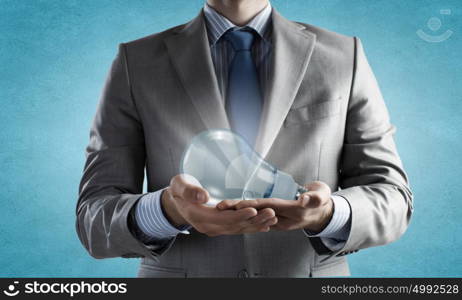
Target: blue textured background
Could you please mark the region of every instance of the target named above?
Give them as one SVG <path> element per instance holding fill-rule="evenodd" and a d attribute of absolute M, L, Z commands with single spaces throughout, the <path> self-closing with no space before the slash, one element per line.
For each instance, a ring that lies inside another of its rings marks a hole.
<path fill-rule="evenodd" d="M 84 162 L 84 149 L 88 141 L 89 128 L 106 75 L 119 43 L 135 39 L 187 21 L 198 13 L 203 1 L 164 1 L 146 0 L 140 1 L 0 0 L 0 230 L 0 276 L 132 276 L 136 274 L 137 260 L 116 259 L 94 260 L 84 250 L 77 238 L 74 227 L 77 190 Z M 273 5 L 287 18 L 305 22 L 361 38 L 390 110 L 392 119 L 398 128 L 396 139 L 415 194 L 415 213 L 409 230 L 400 240 L 390 245 L 361 251 L 349 256 L 353 276 L 462 276 L 461 204 L 462 184 L 462 122 L 461 1 L 344 0 L 274 0 Z M 432 33 L 426 26 L 430 17 L 439 17 L 443 24 L 437 35 L 448 29 L 455 31 L 451 38 L 441 43 L 427 43 L 415 34 L 419 28 Z M 451 9 L 451 15 L 440 15 L 440 9 Z"/>

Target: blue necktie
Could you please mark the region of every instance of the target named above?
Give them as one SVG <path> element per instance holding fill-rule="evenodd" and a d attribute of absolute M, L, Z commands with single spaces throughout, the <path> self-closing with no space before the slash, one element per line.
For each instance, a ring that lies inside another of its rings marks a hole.
<path fill-rule="evenodd" d="M 226 100 L 226 109 L 232 130 L 246 139 L 250 146 L 254 145 L 258 132 L 262 108 L 262 98 L 255 64 L 251 53 L 251 49 L 255 36 L 253 31 L 237 30 L 230 30 L 223 36 L 231 45 L 234 51 L 234 56 L 229 67 L 228 76 L 228 82 Z"/>

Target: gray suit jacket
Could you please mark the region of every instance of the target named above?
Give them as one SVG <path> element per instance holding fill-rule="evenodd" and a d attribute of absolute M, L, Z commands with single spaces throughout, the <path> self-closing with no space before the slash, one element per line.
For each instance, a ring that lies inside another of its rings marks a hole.
<path fill-rule="evenodd" d="M 201 131 L 212 128 L 230 128 L 215 76 L 202 13 L 189 23 L 134 41 L 120 45 L 119 52 L 113 63 L 93 124 L 77 208 L 77 232 L 82 243 L 94 258 L 123 257 L 143 257 L 138 275 L 157 277 L 297 277 L 350 275 L 345 255 L 363 248 L 385 244 L 395 240 L 406 230 L 412 211 L 412 195 L 393 141 L 394 128 L 390 123 L 386 107 L 359 40 L 308 25 L 288 21 L 273 10 L 273 67 L 269 90 L 265 91 L 265 100 L 256 148 L 269 163 L 290 174 L 301 184 L 321 179 L 350 203 L 352 213 L 351 233 L 344 247 L 334 253 L 326 248 L 319 239 L 309 238 L 300 230 L 228 236 L 208 237 L 193 230 L 190 235 L 182 235 L 165 245 L 146 245 L 136 239 L 133 230 L 132 209 L 141 196 L 145 167 L 149 192 L 168 186 L 170 178 L 178 173 L 181 155 L 193 137 Z"/>

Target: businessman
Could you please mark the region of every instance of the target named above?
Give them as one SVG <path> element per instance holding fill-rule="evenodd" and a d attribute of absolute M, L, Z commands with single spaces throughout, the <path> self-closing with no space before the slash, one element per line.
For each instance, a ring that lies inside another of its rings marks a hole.
<path fill-rule="evenodd" d="M 359 39 L 345 36 L 306 24 L 289 21 L 281 16 L 267 0 L 208 0 L 197 17 L 186 24 L 121 45 L 114 61 L 92 126 L 77 207 L 77 231 L 82 244 L 94 258 L 125 257 L 142 257 L 138 277 L 301 277 L 346 276 L 350 274 L 346 255 L 365 248 L 386 244 L 398 239 L 407 228 L 413 210 L 411 190 L 393 141 L 394 128 Z M 308 191 L 295 200 L 286 199 L 226 200 L 213 207 L 205 205 L 209 199 L 208 192 L 178 173 L 182 154 L 195 135 L 206 129 L 229 128 L 244 137 L 265 160 L 293 176 L 297 182 L 305 183 Z M 142 189 L 145 170 L 147 177 L 147 194 Z"/>

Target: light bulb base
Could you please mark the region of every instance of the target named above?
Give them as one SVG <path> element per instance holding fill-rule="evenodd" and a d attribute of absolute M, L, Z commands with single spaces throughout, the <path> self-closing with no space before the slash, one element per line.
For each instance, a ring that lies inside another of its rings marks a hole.
<path fill-rule="evenodd" d="M 304 193 L 308 192 L 308 189 L 305 188 L 301 186 L 299 186 L 297 192 L 295 196 L 295 199 L 297 199 Z"/>
<path fill-rule="evenodd" d="M 303 193 L 307 191 L 306 189 L 296 183 L 292 177 L 292 176 L 284 172 L 277 170 L 275 176 L 274 185 L 269 198 L 291 199 L 297 199 Z"/>

